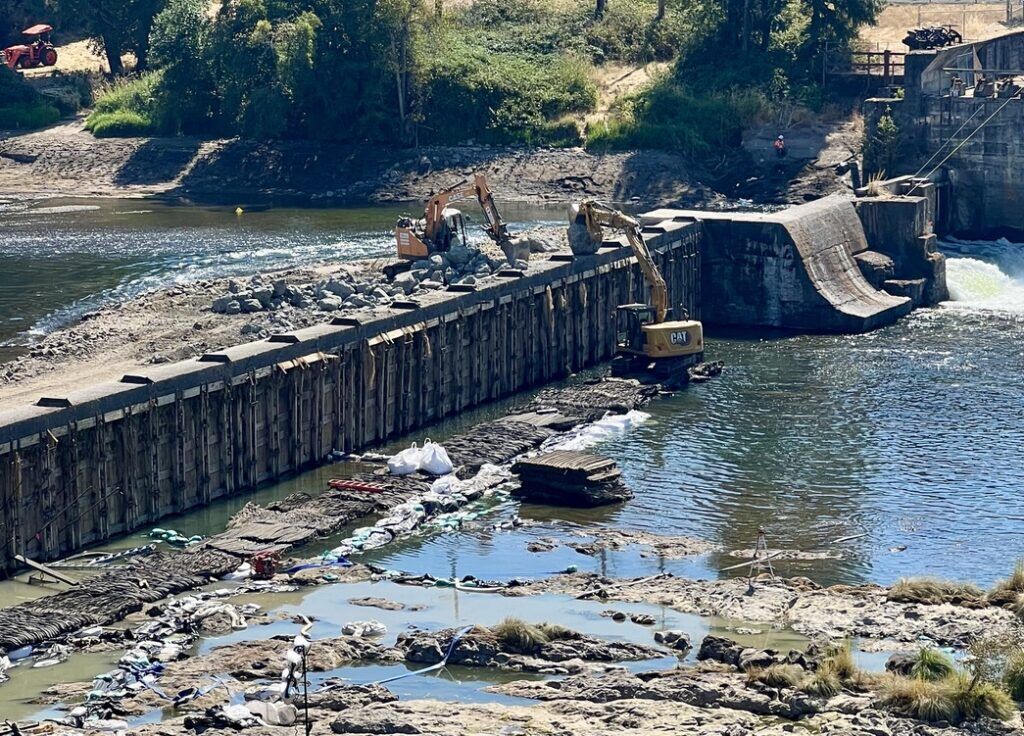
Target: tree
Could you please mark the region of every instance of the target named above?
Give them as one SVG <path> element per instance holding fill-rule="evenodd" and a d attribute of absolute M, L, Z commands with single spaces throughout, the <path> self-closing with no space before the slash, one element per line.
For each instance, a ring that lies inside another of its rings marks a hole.
<path fill-rule="evenodd" d="M 76 22 L 90 38 L 95 49 L 106 57 L 111 73 L 116 76 L 124 72 L 121 56 L 127 52 L 133 52 L 136 56 L 138 68 L 144 68 L 148 62 L 149 38 L 155 16 L 163 9 L 168 0 L 55 0 L 55 4 L 62 18 Z"/>
<path fill-rule="evenodd" d="M 884 171 L 893 172 L 895 164 L 899 156 L 900 142 L 900 131 L 890 107 L 887 107 L 874 126 L 874 131 L 868 130 L 866 144 L 864 149 L 865 169 L 870 172 L 879 173 Z"/>
<path fill-rule="evenodd" d="M 44 0 L 4 0 L 5 7 L 4 12 L 0 14 L 0 48 L 16 43 L 22 42 L 21 31 L 34 24 L 46 21 L 46 12 Z"/>

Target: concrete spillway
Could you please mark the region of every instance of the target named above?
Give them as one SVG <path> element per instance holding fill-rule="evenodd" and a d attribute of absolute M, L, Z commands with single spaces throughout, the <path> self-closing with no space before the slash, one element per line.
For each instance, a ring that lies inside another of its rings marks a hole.
<path fill-rule="evenodd" d="M 705 323 L 741 326 L 758 326 L 820 332 L 864 332 L 893 322 L 913 309 L 912 299 L 876 289 L 864 277 L 854 255 L 870 250 L 862 223 L 851 201 L 835 197 L 773 213 L 684 211 L 664 209 L 645 214 L 645 223 L 661 220 L 692 221 L 702 224 L 702 285 Z"/>

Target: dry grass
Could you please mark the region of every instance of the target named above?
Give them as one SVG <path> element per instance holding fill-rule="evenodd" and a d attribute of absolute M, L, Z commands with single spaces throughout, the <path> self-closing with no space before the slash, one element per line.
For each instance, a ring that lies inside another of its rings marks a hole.
<path fill-rule="evenodd" d="M 855 662 L 852 651 L 852 646 L 848 642 L 842 645 L 833 647 L 822 661 L 819 667 L 819 671 L 835 675 L 841 682 L 845 683 L 852 680 L 859 675 L 860 671 Z"/>
<path fill-rule="evenodd" d="M 949 603 L 960 605 L 977 606 L 984 605 L 984 593 L 974 585 L 966 583 L 959 583 L 930 578 L 902 579 L 891 587 L 888 593 L 888 600 L 896 602 L 913 603 L 928 605 L 938 605 Z"/>
<path fill-rule="evenodd" d="M 1023 608 L 1021 594 L 1024 594 L 1024 559 L 1020 559 L 1016 563 L 1014 570 L 1010 576 L 996 583 L 987 595 L 987 599 L 990 604 L 1005 607 L 1017 611 L 1019 616 Z"/>
<path fill-rule="evenodd" d="M 922 26 L 941 25 L 955 25 L 968 40 L 980 40 L 1005 30 L 1006 5 L 999 3 L 964 4 L 960 3 L 931 3 L 922 5 L 890 4 L 883 8 L 875 25 L 863 27 L 859 34 L 860 40 L 867 45 L 865 50 L 889 50 L 903 52 L 908 50 L 902 42 L 908 29 Z"/>
<path fill-rule="evenodd" d="M 841 692 L 843 685 L 839 678 L 833 673 L 825 671 L 819 670 L 807 676 L 799 687 L 801 691 L 810 695 L 826 698 L 833 697 Z"/>
<path fill-rule="evenodd" d="M 579 633 L 560 625 L 547 623 L 531 624 L 515 617 L 508 617 L 489 629 L 496 639 L 510 649 L 522 653 L 529 653 L 534 652 L 541 646 L 553 641 L 572 639 L 576 639 L 580 637 Z"/>
<path fill-rule="evenodd" d="M 776 664 L 763 669 L 755 669 L 747 672 L 747 683 L 758 682 L 773 688 L 796 688 L 804 680 L 806 673 L 802 667 L 789 664 Z"/>
<path fill-rule="evenodd" d="M 992 683 L 976 680 L 967 674 L 958 672 L 938 681 L 923 680 L 915 677 L 887 676 L 881 686 L 880 704 L 898 714 L 928 722 L 948 721 L 955 724 L 977 720 L 983 717 L 1007 720 L 1013 716 L 1016 710 L 1013 701 L 1005 691 Z"/>
<path fill-rule="evenodd" d="M 1019 650 L 1008 657 L 1003 676 L 1003 682 L 1012 697 L 1018 701 L 1024 701 L 1024 650 Z"/>

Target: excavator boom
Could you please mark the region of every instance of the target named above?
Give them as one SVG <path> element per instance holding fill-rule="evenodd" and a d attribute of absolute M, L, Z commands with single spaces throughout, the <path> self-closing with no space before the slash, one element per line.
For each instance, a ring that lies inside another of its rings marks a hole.
<path fill-rule="evenodd" d="M 623 230 L 630 246 L 651 289 L 651 297 L 657 323 L 665 322 L 669 309 L 666 283 L 660 272 L 642 235 L 642 228 L 637 220 L 605 204 L 595 200 L 584 200 L 579 207 L 579 214 L 585 221 L 587 236 L 593 242 L 600 243 L 603 239 L 602 227 L 606 227 Z M 570 232 L 570 242 L 574 236 L 579 239 L 580 235 Z M 570 230 L 576 225 L 575 221 L 570 226 Z"/>

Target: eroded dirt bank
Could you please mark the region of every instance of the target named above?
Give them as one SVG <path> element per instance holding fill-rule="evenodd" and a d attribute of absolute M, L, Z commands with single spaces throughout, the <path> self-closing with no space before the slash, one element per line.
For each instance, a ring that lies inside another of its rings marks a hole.
<path fill-rule="evenodd" d="M 765 157 L 756 145 L 739 152 L 723 152 L 722 159 L 698 171 L 685 156 L 660 150 L 596 153 L 579 148 L 525 148 L 478 145 L 426 146 L 414 150 L 305 141 L 261 142 L 237 139 L 205 140 L 186 138 L 93 138 L 77 120 L 30 134 L 0 136 L 0 195 L 137 197 L 156 195 L 208 201 L 231 202 L 271 197 L 281 201 L 313 204 L 335 202 L 366 203 L 420 200 L 477 172 L 485 172 L 500 201 L 565 202 L 587 196 L 654 206 L 721 207 L 737 196 L 768 202 L 803 202 L 843 189 L 847 184 L 832 169 L 850 157 L 854 138 L 829 132 L 846 130 L 843 124 L 798 126 L 787 132 L 800 144 L 784 162 Z"/>
<path fill-rule="evenodd" d="M 234 139 L 206 141 L 187 138 L 93 138 L 77 120 L 31 134 L 0 138 L 0 194 L 127 196 L 161 195 L 221 201 L 269 196 L 312 203 L 332 201 L 373 202 L 419 200 L 480 170 L 487 174 L 492 187 L 504 201 L 565 201 L 587 195 L 626 201 L 634 197 L 653 202 L 699 204 L 714 196 L 690 178 L 686 162 L 678 155 L 656 152 L 593 154 L 580 149 L 532 149 L 467 145 L 455 147 L 422 147 L 414 151 L 373 146 L 351 146 L 302 141 L 257 142 Z"/>

